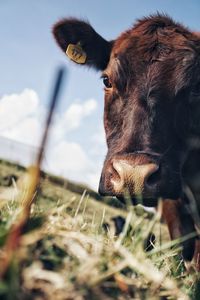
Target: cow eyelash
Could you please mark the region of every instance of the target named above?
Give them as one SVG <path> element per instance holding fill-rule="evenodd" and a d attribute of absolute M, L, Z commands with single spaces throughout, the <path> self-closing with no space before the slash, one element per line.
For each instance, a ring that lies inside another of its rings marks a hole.
<path fill-rule="evenodd" d="M 100 77 L 104 80 L 103 81 L 105 88 L 109 89 L 112 88 L 112 85 L 108 75 L 104 74 Z"/>

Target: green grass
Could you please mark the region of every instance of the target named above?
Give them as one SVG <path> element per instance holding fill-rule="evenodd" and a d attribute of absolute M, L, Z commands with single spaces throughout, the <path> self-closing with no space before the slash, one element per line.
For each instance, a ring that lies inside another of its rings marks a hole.
<path fill-rule="evenodd" d="M 73 299 L 81 300 L 90 299 L 149 299 L 200 299 L 200 294 L 198 282 L 198 274 L 186 271 L 180 255 L 180 247 L 177 242 L 173 247 L 168 237 L 166 226 L 160 223 L 158 215 L 145 212 L 141 206 L 134 208 L 122 209 L 118 203 L 111 199 L 102 199 L 93 191 L 86 192 L 85 187 L 54 176 L 43 174 L 40 184 L 40 188 L 36 196 L 38 201 L 32 206 L 31 217 L 24 231 L 20 247 L 15 255 L 4 280 L 0 284 L 0 299 L 48 299 L 52 300 Z M 0 216 L 0 247 L 4 244 L 11 225 L 15 221 L 18 202 L 17 192 L 20 187 L 20 179 L 26 171 L 21 167 L 1 160 L 0 165 L 0 203 L 1 207 Z M 126 220 L 124 230 L 118 237 L 115 233 L 115 227 L 113 219 L 118 216 L 123 216 Z M 156 236 L 156 241 L 151 251 L 145 251 L 145 242 L 148 236 L 152 231 Z"/>

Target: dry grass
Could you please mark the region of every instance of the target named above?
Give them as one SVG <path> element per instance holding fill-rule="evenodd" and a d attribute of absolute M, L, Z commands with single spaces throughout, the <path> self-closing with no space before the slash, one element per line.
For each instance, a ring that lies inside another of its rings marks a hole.
<path fill-rule="evenodd" d="M 182 299 L 200 299 L 197 282 L 198 276 L 195 272 L 188 274 L 185 270 L 180 254 L 180 247 L 176 241 L 173 246 L 169 241 L 166 228 L 159 220 L 159 215 L 150 214 L 144 211 L 142 207 L 131 208 L 127 211 L 108 206 L 89 197 L 86 192 L 81 195 L 47 179 L 42 179 L 40 191 L 37 196 L 37 202 L 33 206 L 31 212 L 31 218 L 25 229 L 21 242 L 4 280 L 0 284 L 0 299 L 48 299 L 52 300 L 63 299 L 75 299 L 80 300 L 91 299 Z M 15 221 L 18 204 L 19 181 L 11 180 L 8 184 L 8 175 L 21 176 L 24 171 L 13 165 L 1 163 L 0 185 L 4 185 L 4 190 L 0 189 L 1 202 L 0 225 L 0 246 L 4 244 L 10 227 Z M 119 236 L 115 235 L 116 230 L 113 218 L 118 216 L 123 216 L 126 220 L 123 231 Z M 156 241 L 151 251 L 145 251 L 145 241 L 152 231 L 156 236 Z"/>

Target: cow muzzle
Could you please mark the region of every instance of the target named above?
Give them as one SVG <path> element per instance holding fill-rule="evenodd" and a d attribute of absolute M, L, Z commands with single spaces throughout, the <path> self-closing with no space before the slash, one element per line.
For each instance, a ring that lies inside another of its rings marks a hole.
<path fill-rule="evenodd" d="M 117 194 L 121 194 L 125 191 L 128 191 L 129 194 L 138 196 L 146 194 L 147 196 L 148 192 L 148 191 L 152 190 L 152 186 L 151 182 L 155 180 L 152 180 L 151 176 L 157 172 L 159 168 L 159 166 L 154 163 L 144 164 L 145 165 L 132 166 L 128 163 L 125 161 L 121 160 L 118 161 L 114 161 L 113 163 L 113 167 L 117 175 L 111 179 L 111 183 L 113 187 L 114 192 Z"/>
<path fill-rule="evenodd" d="M 149 159 L 144 159 L 141 163 L 141 157 L 139 164 L 136 160 L 128 158 L 115 158 L 105 163 L 100 182 L 99 189 L 99 193 L 103 195 L 113 195 L 119 197 L 123 197 L 128 194 L 131 198 L 135 198 L 139 197 L 146 198 L 153 198 L 157 197 L 157 192 L 159 184 L 161 179 L 160 170 L 159 164 L 153 161 L 149 161 Z"/>

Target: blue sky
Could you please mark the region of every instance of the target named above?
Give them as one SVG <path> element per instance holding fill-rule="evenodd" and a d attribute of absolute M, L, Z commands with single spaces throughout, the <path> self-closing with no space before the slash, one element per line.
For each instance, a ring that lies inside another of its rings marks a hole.
<path fill-rule="evenodd" d="M 134 0 L 111 0 L 107 1 L 77 0 L 0 0 L 0 35 L 1 39 L 0 58 L 1 73 L 0 98 L 2 98 L 5 94 L 10 95 L 14 93 L 20 95 L 24 89 L 29 89 L 35 91 L 38 97 L 40 102 L 39 106 L 45 108 L 48 104 L 53 75 L 56 67 L 61 64 L 65 64 L 68 68 L 69 73 L 67 84 L 64 88 L 61 101 L 57 109 L 58 117 L 72 105 L 75 103 L 82 105 L 89 100 L 94 99 L 96 102 L 96 108 L 90 101 L 91 109 L 91 114 L 85 113 L 83 119 L 74 129 L 63 134 L 63 138 L 69 142 L 78 144 L 90 160 L 97 161 L 100 167 L 106 150 L 104 142 L 99 146 L 100 151 L 92 151 L 93 146 L 92 141 L 96 143 L 95 136 L 101 135 L 100 139 L 102 139 L 103 88 L 99 73 L 77 66 L 67 60 L 67 59 L 54 42 L 51 32 L 51 28 L 54 23 L 62 17 L 73 16 L 88 19 L 98 33 L 99 33 L 107 39 L 112 39 L 116 37 L 123 31 L 129 28 L 134 22 L 137 19 L 157 11 L 167 13 L 176 20 L 182 22 L 194 31 L 200 31 L 200 20 L 199 16 L 200 8 L 200 0 L 142 0 L 138 1 Z M 26 139 L 19 139 L 20 131 L 16 139 L 26 143 Z M 20 126 L 20 120 L 18 120 L 13 126 Z M 8 137 L 15 137 L 13 131 Z M 84 106 L 79 110 L 84 114 Z M 78 177 L 78 181 L 82 181 L 82 177 Z M 7 135 L 0 130 L 0 134 Z"/>
<path fill-rule="evenodd" d="M 138 18 L 157 11 L 162 12 L 166 12 L 177 20 L 183 22 L 193 29 L 200 30 L 200 20 L 199 16 L 200 4 L 199 0 L 156 0 L 147 1 L 142 0 L 138 1 L 130 0 L 121 1 L 117 0 L 102 1 L 84 0 L 75 0 L 71 1 L 65 0 L 0 0 L 0 25 L 1 47 L 0 63 L 2 76 L 1 77 L 0 95 L 13 92 L 19 91 L 26 87 L 31 87 L 36 90 L 41 98 L 45 101 L 48 95 L 48 89 L 54 69 L 58 64 L 67 61 L 62 53 L 57 48 L 52 38 L 51 31 L 52 24 L 61 17 L 72 16 L 88 19 L 95 29 L 107 39 L 112 39 L 118 36 L 121 32 L 129 27 Z M 96 91 L 101 90 L 101 84 L 98 75 L 94 76 L 93 72 L 89 72 L 70 63 L 70 76 L 66 93 L 69 102 L 71 98 L 81 97 L 86 98 L 96 95 L 101 98 L 102 93 Z M 77 81 L 80 87 L 77 90 Z M 99 84 L 99 88 L 95 86 Z"/>

